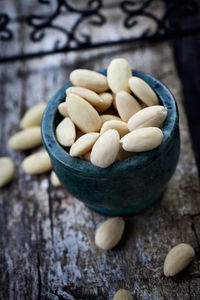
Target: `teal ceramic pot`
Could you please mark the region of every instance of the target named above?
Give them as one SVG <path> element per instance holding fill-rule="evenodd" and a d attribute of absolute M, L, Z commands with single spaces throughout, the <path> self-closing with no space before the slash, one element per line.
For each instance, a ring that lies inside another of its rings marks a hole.
<path fill-rule="evenodd" d="M 86 161 L 76 158 L 72 158 L 58 143 L 55 136 L 55 129 L 61 118 L 57 109 L 59 103 L 65 101 L 65 89 L 72 85 L 70 82 L 60 89 L 50 101 L 44 113 L 42 123 L 42 134 L 43 142 L 50 156 L 53 167 L 63 186 L 66 190 L 81 201 L 90 208 L 98 212 L 108 215 L 123 215 L 138 212 L 146 208 L 159 199 L 175 170 L 179 154 L 180 142 L 178 120 L 178 110 L 173 96 L 165 85 L 150 75 L 137 71 L 133 71 L 135 76 L 142 78 L 152 87 L 159 97 L 162 104 L 168 108 L 168 114 L 163 129 L 164 138 L 162 144 L 157 148 L 153 150 L 135 155 L 119 162 L 115 163 L 109 167 L 104 169 L 97 167 Z M 100 73 L 106 74 L 106 70 L 100 71 Z"/>

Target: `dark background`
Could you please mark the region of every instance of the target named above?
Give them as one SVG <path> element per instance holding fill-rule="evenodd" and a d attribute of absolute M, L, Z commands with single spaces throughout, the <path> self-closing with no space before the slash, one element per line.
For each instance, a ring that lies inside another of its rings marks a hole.
<path fill-rule="evenodd" d="M 177 66 L 180 78 L 182 82 L 184 97 L 185 110 L 187 115 L 192 141 L 199 173 L 200 175 L 200 34 L 195 35 L 180 37 L 172 40 L 171 42 L 173 46 L 175 59 Z M 200 25 L 200 12 L 192 19 L 190 18 L 182 18 L 178 13 L 173 16 L 172 21 L 177 20 L 187 26 Z"/>

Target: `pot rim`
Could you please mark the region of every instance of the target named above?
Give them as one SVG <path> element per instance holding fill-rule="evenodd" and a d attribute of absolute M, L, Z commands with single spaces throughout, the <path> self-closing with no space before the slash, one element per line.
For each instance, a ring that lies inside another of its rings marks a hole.
<path fill-rule="evenodd" d="M 143 169 L 151 164 L 170 147 L 170 142 L 172 142 L 173 138 L 177 131 L 178 127 L 179 115 L 177 106 L 174 97 L 167 87 L 157 79 L 146 73 L 140 71 L 132 70 L 132 74 L 146 81 L 151 86 L 158 96 L 161 102 L 168 110 L 167 118 L 162 129 L 164 137 L 160 146 L 152 150 L 141 153 L 138 153 L 121 161 L 119 161 L 104 169 L 95 166 L 89 162 L 79 158 L 71 157 L 66 150 L 63 149 L 61 145 L 57 142 L 55 134 L 55 117 L 57 112 L 58 114 L 57 108 L 59 104 L 64 101 L 66 96 L 65 92 L 68 87 L 72 86 L 71 81 L 65 85 L 52 97 L 47 106 L 43 115 L 41 128 L 43 143 L 51 158 L 60 162 L 63 168 L 80 176 L 98 178 L 116 176 L 121 173 L 136 169 Z M 98 72 L 106 75 L 106 70 L 99 70 Z"/>

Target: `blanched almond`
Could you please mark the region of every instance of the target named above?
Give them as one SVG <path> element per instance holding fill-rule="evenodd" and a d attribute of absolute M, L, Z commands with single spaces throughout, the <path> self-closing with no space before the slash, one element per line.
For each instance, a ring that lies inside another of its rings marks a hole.
<path fill-rule="evenodd" d="M 165 259 L 164 266 L 164 275 L 168 277 L 169 276 L 173 276 L 177 274 L 187 267 L 194 257 L 195 255 L 194 249 L 188 244 L 182 243 L 180 244 L 179 244 L 173 248 L 172 248 L 168 254 Z"/>
<path fill-rule="evenodd" d="M 67 98 L 67 110 L 69 115 L 72 120 L 81 131 L 85 133 L 98 131 L 100 129 L 102 122 L 100 117 L 96 110 L 95 110 L 91 104 L 90 104 L 85 100 L 79 96 L 74 94 L 70 94 Z"/>
<path fill-rule="evenodd" d="M 120 120 L 109 120 L 111 121 L 107 121 L 102 125 L 101 129 L 100 134 L 102 134 L 108 130 L 110 129 L 114 129 L 117 130 L 120 136 L 121 137 L 122 137 L 128 133 L 129 132 L 128 128 L 127 123 L 124 122 Z"/>
<path fill-rule="evenodd" d="M 157 105 L 153 106 L 147 107 L 134 114 L 129 120 L 128 123 L 128 127 L 130 131 L 140 128 L 149 127 L 157 127 L 162 128 L 164 122 L 167 116 L 167 108 L 163 106 Z"/>
<path fill-rule="evenodd" d="M 121 121 L 122 120 L 118 117 L 114 115 L 108 114 L 102 114 L 104 115 L 100 115 L 100 116 L 103 124 L 104 123 L 107 121 L 113 120 L 117 120 Z"/>
<path fill-rule="evenodd" d="M 34 126 L 40 126 L 41 124 L 42 117 L 45 109 L 46 109 L 47 103 L 41 103 L 34 106 L 28 110 L 26 112 L 22 118 L 20 123 L 20 127 L 22 128 L 26 128 Z"/>
<path fill-rule="evenodd" d="M 12 160 L 8 157 L 0 157 L 0 187 L 3 187 L 7 185 L 12 179 L 14 174 L 14 170 L 15 168 Z"/>
<path fill-rule="evenodd" d="M 41 130 L 40 126 L 36 126 L 32 127 L 26 128 L 18 132 L 11 137 L 8 141 L 8 146 L 13 149 L 16 150 L 26 150 L 34 148 L 38 146 L 42 145 Z"/>
<path fill-rule="evenodd" d="M 60 122 L 56 129 L 56 137 L 58 141 L 61 145 L 66 147 L 70 146 L 74 143 L 76 135 L 76 132 L 75 127 L 72 121 L 69 117 L 66 117 Z"/>
<path fill-rule="evenodd" d="M 82 136 L 71 146 L 69 154 L 74 157 L 83 155 L 90 151 L 96 141 L 100 135 L 101 134 L 94 132 L 89 133 L 85 134 Z"/>
<path fill-rule="evenodd" d="M 28 156 L 23 160 L 22 165 L 23 168 L 26 173 L 31 174 L 41 174 L 49 171 L 52 169 L 52 165 L 48 154 L 46 151 L 41 151 Z"/>
<path fill-rule="evenodd" d="M 154 127 L 148 127 L 146 128 L 141 128 L 133 131 L 124 136 L 121 140 L 122 146 L 124 150 L 132 152 L 142 152 L 151 150 L 157 147 L 161 144 L 163 139 L 163 135 L 162 131 L 158 128 Z"/>
<path fill-rule="evenodd" d="M 128 63 L 125 59 L 121 58 L 117 58 L 112 60 L 107 69 L 107 76 L 108 84 L 111 90 L 115 93 L 116 93 L 123 90 L 124 91 L 130 92 L 130 89 L 128 83 L 129 79 L 132 75 L 131 69 Z"/>
<path fill-rule="evenodd" d="M 117 110 L 122 120 L 126 122 L 136 113 L 141 110 L 141 106 L 140 105 L 135 98 L 128 93 L 124 91 L 121 91 L 116 94 L 116 104 Z"/>
<path fill-rule="evenodd" d="M 91 104 L 94 106 L 101 104 L 102 101 L 100 96 L 96 93 L 93 91 L 86 88 L 80 87 L 70 87 L 66 90 L 66 94 L 69 95 L 71 93 L 78 95 L 89 102 Z"/>
<path fill-rule="evenodd" d="M 118 290 L 116 294 L 114 296 L 113 300 L 131 300 L 135 299 L 133 297 L 128 290 L 123 289 L 119 289 L 121 290 Z"/>
<path fill-rule="evenodd" d="M 63 102 L 58 105 L 58 110 L 60 114 L 64 117 L 69 117 L 67 110 L 67 106 L 66 102 Z"/>
<path fill-rule="evenodd" d="M 52 170 L 50 177 L 51 184 L 56 187 L 62 186 L 61 185 L 61 184 L 58 177 L 57 177 L 56 173 Z"/>
<path fill-rule="evenodd" d="M 124 220 L 120 217 L 115 217 L 109 219 L 102 224 L 100 226 L 97 230 L 95 236 L 95 242 L 97 246 L 105 250 L 108 250 L 113 248 L 120 240 L 124 231 L 125 224 Z"/>
<path fill-rule="evenodd" d="M 76 69 L 70 73 L 70 80 L 73 84 L 73 85 L 86 88 L 94 91 L 98 93 L 106 91 L 109 89 L 106 76 L 103 75 L 103 74 L 93 71 L 85 69 Z"/>
<path fill-rule="evenodd" d="M 112 94 L 108 93 L 100 93 L 99 95 L 101 99 L 101 103 L 100 101 L 99 103 L 95 105 L 95 107 L 99 113 L 103 113 L 105 111 L 111 106 L 113 101 L 113 97 Z"/>
<path fill-rule="evenodd" d="M 143 102 L 148 106 L 157 105 L 159 104 L 159 100 L 156 94 L 153 90 L 145 81 L 138 77 L 137 77 L 134 76 L 129 79 L 129 86 L 132 92 Z"/>
<path fill-rule="evenodd" d="M 119 151 L 119 144 L 120 138 L 118 132 L 115 130 L 110 129 L 101 135 L 96 142 L 93 147 L 91 153 L 91 162 L 95 165 L 102 168 L 105 168 L 111 165 L 115 161 Z"/>

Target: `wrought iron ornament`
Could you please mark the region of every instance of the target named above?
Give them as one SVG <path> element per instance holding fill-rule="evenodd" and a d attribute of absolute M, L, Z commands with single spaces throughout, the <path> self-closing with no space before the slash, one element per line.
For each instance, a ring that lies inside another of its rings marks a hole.
<path fill-rule="evenodd" d="M 153 41 L 185 35 L 200 34 L 200 20 L 196 21 L 200 9 L 200 2 L 197 0 L 143 0 L 127 1 L 108 3 L 108 1 L 96 0 L 91 0 L 86 3 L 84 8 L 79 8 L 79 6 L 74 4 L 75 1 L 61 0 L 38 0 L 35 10 L 31 15 L 19 16 L 10 16 L 5 13 L 0 13 L 0 35 L 1 47 L 17 41 L 15 30 L 16 24 L 23 23 L 23 34 L 29 35 L 26 41 L 27 50 L 22 53 L 10 53 L 6 50 L 7 56 L 0 56 L 0 63 L 22 59 L 43 56 L 43 55 L 107 46 L 127 43 L 139 41 Z M 120 16 L 121 20 L 117 19 L 117 24 L 121 23 L 125 31 L 129 30 L 129 36 L 125 37 L 119 36 L 114 39 L 107 38 L 100 40 L 95 40 L 93 34 L 93 30 L 88 33 L 81 32 L 80 28 L 85 26 L 85 23 L 90 26 L 98 28 L 105 26 L 109 23 L 108 12 L 111 16 L 117 8 L 120 12 Z M 49 35 L 48 46 L 45 50 L 40 48 L 42 41 L 44 46 L 44 41 Z M 144 17 L 147 25 L 149 21 L 149 27 L 142 28 L 141 23 Z M 187 26 L 185 21 L 192 18 L 196 20 L 189 23 L 194 25 Z M 159 17 L 156 9 L 162 5 L 162 13 Z M 134 30 L 136 27 L 141 29 L 135 35 Z M 46 13 L 36 13 L 43 9 Z M 84 1 L 78 1 L 83 5 Z M 13 48 L 9 46 L 8 50 Z M 49 39 L 50 41 L 50 49 L 49 46 Z"/>

